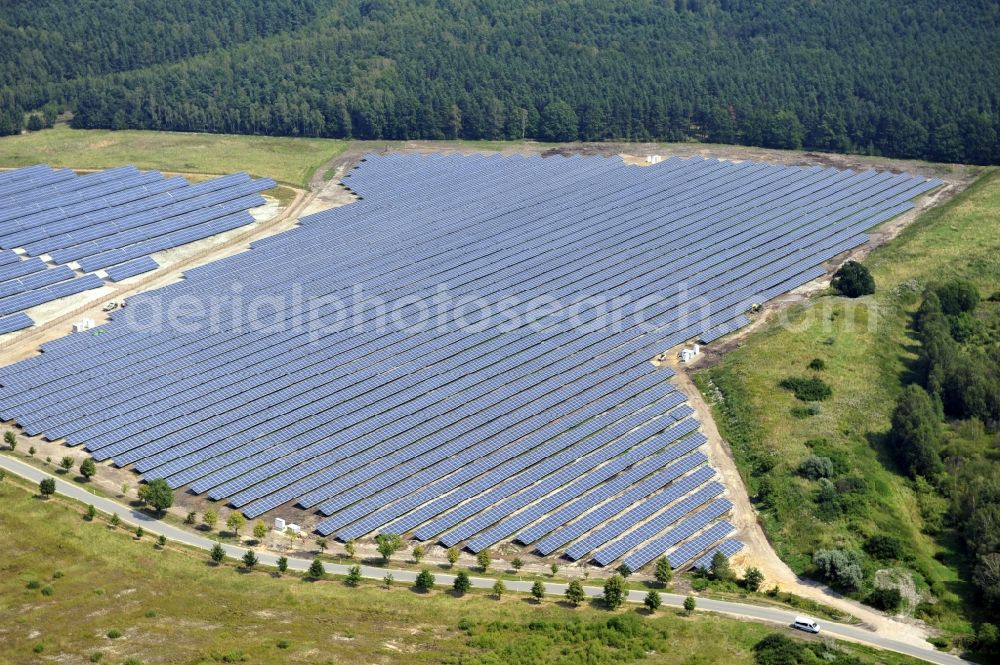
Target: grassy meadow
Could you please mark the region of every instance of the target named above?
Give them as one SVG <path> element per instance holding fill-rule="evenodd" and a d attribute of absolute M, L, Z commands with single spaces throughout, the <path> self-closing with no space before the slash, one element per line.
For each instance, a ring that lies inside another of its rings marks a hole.
<path fill-rule="evenodd" d="M 141 169 L 156 169 L 170 172 L 216 174 L 245 171 L 256 177 L 268 176 L 280 183 L 304 188 L 316 169 L 345 150 L 348 142 L 330 139 L 249 136 L 130 130 L 75 130 L 63 123 L 52 128 L 20 135 L 0 138 L 0 167 L 19 167 L 44 162 L 52 166 L 85 169 L 103 169 L 130 163 Z"/>

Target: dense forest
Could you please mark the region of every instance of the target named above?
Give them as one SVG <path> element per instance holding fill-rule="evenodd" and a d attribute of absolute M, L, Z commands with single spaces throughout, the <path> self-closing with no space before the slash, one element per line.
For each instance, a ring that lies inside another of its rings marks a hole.
<path fill-rule="evenodd" d="M 6 8 L 0 23 L 0 93 L 4 110 L 0 131 L 19 131 L 22 114 L 56 104 L 74 111 L 74 126 L 391 139 L 415 139 L 688 140 L 865 153 L 982 163 L 1000 163 L 1000 4 L 995 0 L 857 0 L 576 0 L 307 0 L 215 0 L 209 1 L 45 0 Z"/>

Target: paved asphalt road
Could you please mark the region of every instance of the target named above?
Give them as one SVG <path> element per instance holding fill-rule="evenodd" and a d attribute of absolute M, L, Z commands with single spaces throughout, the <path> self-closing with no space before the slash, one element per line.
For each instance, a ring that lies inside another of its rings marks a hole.
<path fill-rule="evenodd" d="M 108 515 L 117 512 L 124 521 L 143 526 L 145 531 L 206 550 L 211 549 L 216 542 L 186 530 L 158 520 L 109 499 L 93 495 L 83 487 L 69 482 L 6 455 L 0 455 L 0 467 L 36 483 L 46 477 L 55 478 L 58 493 L 91 505 Z M 865 628 L 824 621 L 822 625 L 822 634 L 857 642 L 905 654 L 928 662 L 949 665 L 969 662 L 959 658 L 935 651 L 930 645 L 924 649 L 880 635 Z M 793 622 L 794 613 L 777 608 L 703 598 L 697 598 L 697 609 L 716 612 L 740 618 L 778 624 L 787 626 Z M 361 566 L 362 577 L 381 581 L 387 573 L 391 573 L 396 582 L 413 582 L 417 574 L 413 571 Z M 504 581 L 508 591 L 530 592 L 532 581 Z M 684 597 L 676 594 L 660 593 L 664 606 L 682 607 Z M 307 570 L 312 560 L 288 558 L 289 569 L 300 571 Z M 336 575 L 347 575 L 347 566 L 323 561 L 326 572 Z M 564 594 L 567 585 L 558 583 L 545 583 L 546 591 L 550 594 L 560 596 Z M 471 577 L 472 587 L 491 589 L 495 579 Z M 450 587 L 454 579 L 453 575 L 434 572 L 437 585 Z M 228 556 L 238 559 L 242 557 L 247 548 L 224 544 Z M 266 565 L 276 566 L 277 555 L 258 553 L 259 562 Z M 641 603 L 645 595 L 643 591 L 634 590 L 629 592 L 628 601 Z M 586 594 L 591 597 L 603 596 L 602 588 L 584 586 Z"/>

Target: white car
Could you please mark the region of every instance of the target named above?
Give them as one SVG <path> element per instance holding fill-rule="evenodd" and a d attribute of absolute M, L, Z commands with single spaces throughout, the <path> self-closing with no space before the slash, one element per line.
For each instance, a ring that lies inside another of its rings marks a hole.
<path fill-rule="evenodd" d="M 792 627 L 807 632 L 815 634 L 820 632 L 820 627 L 818 623 L 815 619 L 809 617 L 797 616 L 794 620 Z"/>

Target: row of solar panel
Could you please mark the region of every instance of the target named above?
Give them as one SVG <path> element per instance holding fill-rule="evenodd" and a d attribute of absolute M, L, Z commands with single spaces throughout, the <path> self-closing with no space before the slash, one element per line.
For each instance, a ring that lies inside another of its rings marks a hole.
<path fill-rule="evenodd" d="M 427 162 L 374 158 L 352 176 L 351 188 L 380 195 L 306 221 L 301 229 L 254 244 L 254 251 L 200 268 L 156 296 L 216 295 L 239 284 L 245 297 L 266 297 L 301 282 L 303 295 L 322 299 L 355 282 L 371 289 L 350 332 L 332 331 L 310 340 L 301 329 L 247 329 L 231 323 L 186 336 L 171 330 L 135 333 L 113 323 L 98 347 L 83 339 L 49 344 L 43 361 L 27 363 L 15 376 L 3 375 L 2 410 L 48 433 L 84 442 L 95 452 L 161 477 L 231 501 L 252 516 L 291 499 L 331 516 L 321 527 L 340 536 L 408 525 L 419 536 L 439 536 L 477 548 L 537 526 L 533 539 L 548 538 L 586 522 L 618 497 L 600 493 L 604 481 L 628 497 L 657 462 L 655 434 L 665 413 L 678 405 L 662 394 L 659 408 L 597 419 L 589 444 L 560 434 L 574 430 L 568 414 L 587 412 L 573 397 L 596 400 L 618 375 L 637 385 L 644 374 L 630 375 L 664 346 L 737 323 L 751 302 L 815 277 L 818 264 L 877 220 L 934 183 L 901 176 L 675 159 L 661 169 L 628 168 L 616 160 L 528 160 L 432 158 Z M 423 296 L 441 282 L 456 283 L 456 297 L 479 296 L 493 304 L 520 293 L 563 297 L 580 318 L 551 313 L 536 326 L 497 330 L 503 318 L 490 316 L 478 330 L 366 330 L 376 319 L 379 298 Z M 597 307 L 581 304 L 598 292 L 625 299 L 617 313 L 629 314 L 644 297 L 683 285 L 691 283 L 683 297 L 642 307 L 648 325 L 576 330 L 602 320 Z M 683 518 L 664 504 L 658 532 L 639 539 L 695 536 L 704 526 Z M 535 449 L 576 472 L 550 466 L 517 444 L 537 436 Z M 115 359 L 110 377 L 93 373 L 93 354 Z M 53 377 L 48 396 L 30 387 L 34 372 Z M 712 314 L 677 310 L 698 297 L 712 304 Z M 499 509 L 470 509 L 482 493 Z M 97 396 L 85 386 L 100 379 L 103 388 Z M 689 408 L 667 418 L 680 425 Z M 626 538 L 637 525 L 634 521 L 615 537 Z M 393 167 L 405 161 L 405 179 Z M 472 466 L 482 475 L 462 474 Z M 480 477 L 494 482 L 480 489 Z"/>

